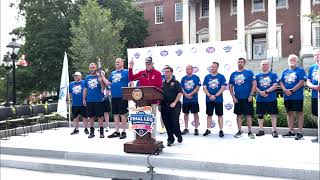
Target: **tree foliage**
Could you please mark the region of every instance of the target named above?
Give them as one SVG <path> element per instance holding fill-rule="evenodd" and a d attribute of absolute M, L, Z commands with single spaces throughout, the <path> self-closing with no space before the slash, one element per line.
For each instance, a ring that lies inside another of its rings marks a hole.
<path fill-rule="evenodd" d="M 12 33 L 18 36 L 24 36 L 25 42 L 20 51 L 20 54 L 25 54 L 30 65 L 26 68 L 21 68 L 17 69 L 17 90 L 27 95 L 31 92 L 48 91 L 56 90 L 59 86 L 64 52 L 70 47 L 70 33 L 69 29 L 71 20 L 76 19 L 76 7 L 71 0 L 21 0 L 19 6 L 20 14 L 24 16 L 26 23 L 24 28 L 18 28 L 12 31 Z"/>
<path fill-rule="evenodd" d="M 124 24 L 122 20 L 112 20 L 111 11 L 107 8 L 103 8 L 94 0 L 89 0 L 84 6 L 80 7 L 80 14 L 78 23 L 73 21 L 71 29 L 72 35 L 73 37 L 71 41 L 72 45 L 70 48 L 71 54 L 70 54 L 73 60 L 73 66 L 78 70 L 82 71 L 86 71 L 90 62 L 97 62 L 97 58 L 101 58 L 102 65 L 108 69 L 112 67 L 115 57 L 121 57 L 123 48 L 126 41 L 120 37 L 120 32 L 123 28 Z"/>

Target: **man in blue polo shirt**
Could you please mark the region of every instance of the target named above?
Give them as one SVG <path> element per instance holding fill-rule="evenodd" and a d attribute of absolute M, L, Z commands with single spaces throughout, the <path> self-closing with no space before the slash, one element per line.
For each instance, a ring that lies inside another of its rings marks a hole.
<path fill-rule="evenodd" d="M 218 117 L 218 122 L 220 130 L 219 133 L 219 137 L 224 137 L 223 128 L 223 93 L 227 84 L 226 85 L 226 80 L 224 76 L 222 74 L 218 73 L 219 63 L 217 62 L 213 62 L 211 66 L 211 73 L 205 76 L 205 78 L 203 84 L 203 89 L 206 95 L 206 103 L 207 125 L 207 129 L 203 136 L 206 136 L 212 133 L 210 131 L 212 119 L 213 111 L 215 111 L 215 113 Z"/>
<path fill-rule="evenodd" d="M 311 105 L 312 113 L 314 116 L 318 116 L 318 103 L 320 87 L 319 84 L 319 78 L 320 72 L 319 74 L 320 68 L 319 70 L 320 58 L 320 49 L 318 49 L 314 51 L 314 56 L 315 64 L 313 65 L 309 68 L 309 72 L 307 80 L 307 84 L 310 89 L 312 89 L 312 94 Z M 312 142 L 318 142 L 318 137 L 314 138 L 316 139 L 312 139 Z"/>
<path fill-rule="evenodd" d="M 194 135 L 199 135 L 198 127 L 199 125 L 199 118 L 198 111 L 199 113 L 198 93 L 199 89 L 201 85 L 199 77 L 197 75 L 193 74 L 193 66 L 191 65 L 187 65 L 186 69 L 186 73 L 187 75 L 182 78 L 181 83 L 182 90 L 183 96 L 183 101 L 182 110 L 184 114 L 185 129 L 183 130 L 182 135 L 189 133 L 188 127 L 189 115 L 190 111 L 194 116 L 194 124 L 195 126 Z"/>
<path fill-rule="evenodd" d="M 276 93 L 275 91 L 277 87 L 278 83 L 278 78 L 277 74 L 274 73 L 269 71 L 269 63 L 267 60 L 263 60 L 262 62 L 261 60 L 261 66 L 262 72 L 256 75 L 257 86 L 256 89 L 257 94 L 256 95 L 256 114 L 258 115 L 259 131 L 256 135 L 257 136 L 262 136 L 265 134 L 263 129 L 264 115 L 265 114 L 270 114 L 272 122 L 272 135 L 274 138 L 278 138 L 278 135 L 276 131 L 278 110 Z"/>
<path fill-rule="evenodd" d="M 69 84 L 69 93 L 72 100 L 72 115 L 74 122 L 74 126 L 75 128 L 71 134 L 71 135 L 78 134 L 79 132 L 79 120 L 80 116 L 82 116 L 83 122 L 85 128 L 84 132 L 86 133 L 84 134 L 89 134 L 89 132 L 87 128 L 88 123 L 87 120 L 86 108 L 85 107 L 83 104 L 83 94 L 84 82 L 82 79 L 82 75 L 80 72 L 76 72 L 72 75 L 74 76 L 74 81 Z"/>
<path fill-rule="evenodd" d="M 284 104 L 287 112 L 288 120 L 289 131 L 288 133 L 283 135 L 283 137 L 294 137 L 295 135 L 295 140 L 301 140 L 303 137 L 302 133 L 304 116 L 303 118 L 303 102 L 304 96 L 303 92 L 304 88 L 304 82 L 306 79 L 306 75 L 305 70 L 297 66 L 298 62 L 298 58 L 296 55 L 292 54 L 288 56 L 288 62 L 289 68 L 283 71 L 281 77 L 280 82 L 280 86 L 283 90 L 284 94 L 283 93 L 284 99 Z M 298 131 L 296 135 L 293 131 L 294 127 L 294 115 L 295 111 L 297 113 L 298 123 Z"/>
<path fill-rule="evenodd" d="M 105 85 L 101 80 L 101 74 L 97 71 L 97 67 L 95 63 L 90 63 L 89 67 L 89 71 L 90 73 L 85 79 L 83 95 L 83 103 L 86 108 L 90 123 L 90 133 L 88 137 L 88 138 L 92 138 L 95 136 L 94 133 L 94 117 L 97 117 L 100 129 L 100 138 L 104 138 L 103 118 L 104 112 L 104 106 L 103 102 L 104 98 L 103 91 L 105 89 Z"/>
<path fill-rule="evenodd" d="M 253 104 L 253 97 L 256 86 L 256 82 L 255 77 L 252 71 L 244 69 L 246 62 L 247 61 L 243 58 L 239 58 L 238 61 L 238 70 L 232 73 L 230 77 L 229 84 L 229 90 L 233 99 L 234 104 L 235 102 L 234 113 L 237 114 L 237 118 L 238 132 L 233 137 L 237 138 L 241 137 L 242 133 L 241 127 L 242 125 L 242 116 L 244 115 L 246 118 L 248 129 L 248 136 L 252 139 L 256 138 L 255 137 L 252 132 L 252 126 Z"/>

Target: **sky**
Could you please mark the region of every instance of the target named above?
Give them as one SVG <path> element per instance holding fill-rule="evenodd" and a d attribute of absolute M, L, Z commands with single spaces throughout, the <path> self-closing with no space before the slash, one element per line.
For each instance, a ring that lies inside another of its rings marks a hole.
<path fill-rule="evenodd" d="M 3 56 L 6 54 L 7 50 L 6 45 L 10 43 L 12 38 L 14 38 L 14 36 L 9 35 L 9 31 L 10 32 L 15 28 L 20 27 L 25 25 L 25 23 L 23 19 L 18 17 L 18 12 L 19 12 L 18 8 L 19 0 L 0 0 L 0 64 L 2 64 Z M 9 7 L 10 3 L 12 3 L 17 4 L 11 8 Z M 23 43 L 20 39 L 17 43 Z"/>

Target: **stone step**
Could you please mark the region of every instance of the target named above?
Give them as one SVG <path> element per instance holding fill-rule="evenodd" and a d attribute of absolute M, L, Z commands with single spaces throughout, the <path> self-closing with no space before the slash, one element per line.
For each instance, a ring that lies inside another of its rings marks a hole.
<path fill-rule="evenodd" d="M 147 177 L 146 171 L 148 166 L 148 155 L 136 154 L 127 154 L 123 155 L 107 154 L 90 153 L 63 151 L 58 151 L 39 149 L 5 147 L 1 147 L 1 165 L 5 167 L 23 168 L 25 169 L 45 171 L 50 171 L 50 168 L 57 167 L 57 173 L 60 173 L 60 168 L 68 165 L 76 166 L 77 164 L 82 164 L 81 171 L 76 171 L 76 167 L 70 169 L 70 173 L 74 171 L 78 173 L 86 172 L 85 167 L 90 164 L 92 165 L 92 172 L 98 172 L 91 175 L 100 177 L 97 167 L 106 167 L 101 172 L 105 171 L 115 175 L 122 175 L 125 177 Z M 182 177 L 197 178 L 206 179 L 210 173 L 221 174 L 231 174 L 264 177 L 271 177 L 297 179 L 319 179 L 319 170 L 307 165 L 301 168 L 301 161 L 297 167 L 293 164 L 287 165 L 283 162 L 279 161 L 275 167 L 274 162 L 259 164 L 241 164 L 217 162 L 207 162 L 199 160 L 189 159 L 185 159 L 181 154 L 171 153 L 163 154 L 165 155 L 155 156 L 150 156 L 149 159 L 150 164 L 155 167 L 159 177 L 164 177 L 168 178 L 168 175 L 178 178 Z M 199 174 L 204 173 L 203 177 Z M 27 165 L 30 161 L 31 165 Z M 45 166 L 45 170 L 41 168 Z M 180 172 L 177 174 L 174 172 Z"/>
<path fill-rule="evenodd" d="M 223 179 L 234 179 L 259 180 L 278 179 L 276 178 L 265 177 L 257 176 L 252 176 L 236 174 L 232 174 L 212 172 L 204 171 L 199 171 L 187 169 L 187 170 L 182 169 L 162 168 L 156 167 L 153 173 L 147 172 L 150 170 L 145 166 L 140 166 L 128 164 L 122 164 L 102 162 L 90 162 L 70 160 L 56 159 L 35 157 L 7 155 L 1 155 L 1 166 L 8 168 L 13 168 L 36 171 L 55 173 L 64 174 L 68 174 L 88 176 L 93 177 L 111 178 L 128 179 L 143 179 L 166 180 L 194 180 Z"/>

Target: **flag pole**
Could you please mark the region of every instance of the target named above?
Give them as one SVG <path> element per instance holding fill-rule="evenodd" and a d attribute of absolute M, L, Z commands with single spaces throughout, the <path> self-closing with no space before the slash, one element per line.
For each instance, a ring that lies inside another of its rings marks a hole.
<path fill-rule="evenodd" d="M 71 103 L 70 98 L 70 93 L 68 93 L 68 116 L 69 124 L 69 128 L 71 128 L 71 106 L 70 101 Z M 69 92 L 69 87 L 68 85 L 67 92 Z"/>
<path fill-rule="evenodd" d="M 318 114 L 317 118 L 318 128 L 318 143 L 320 143 L 320 137 L 319 139 L 320 133 L 320 126 L 319 128 L 320 124 L 320 118 L 319 114 L 320 110 L 320 105 L 319 107 L 320 103 L 320 94 L 319 90 L 318 91 L 317 108 Z M 320 66 L 319 68 L 320 63 L 319 60 L 317 64 L 318 66 L 318 71 L 317 69 L 318 73 L 318 87 L 319 89 L 320 84 Z"/>

